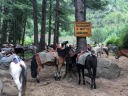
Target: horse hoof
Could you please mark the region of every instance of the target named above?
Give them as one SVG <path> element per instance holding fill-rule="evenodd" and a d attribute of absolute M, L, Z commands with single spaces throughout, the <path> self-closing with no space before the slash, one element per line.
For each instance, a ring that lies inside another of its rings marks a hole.
<path fill-rule="evenodd" d="M 59 82 L 61 79 L 61 75 L 60 77 L 58 77 Z"/>
<path fill-rule="evenodd" d="M 83 85 L 85 85 L 85 82 L 83 82 Z"/>
<path fill-rule="evenodd" d="M 54 78 L 57 82 L 57 77 L 55 76 L 54 77 Z"/>
<path fill-rule="evenodd" d="M 96 86 L 94 86 L 94 89 L 96 89 Z"/>
<path fill-rule="evenodd" d="M 80 86 L 81 82 L 81 81 L 79 81 L 78 83 Z"/>
<path fill-rule="evenodd" d="M 40 83 L 40 80 L 39 79 L 35 80 L 38 82 L 36 83 Z"/>

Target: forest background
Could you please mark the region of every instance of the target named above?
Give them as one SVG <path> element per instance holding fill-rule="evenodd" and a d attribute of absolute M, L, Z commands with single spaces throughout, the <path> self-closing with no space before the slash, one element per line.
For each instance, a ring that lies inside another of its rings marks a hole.
<path fill-rule="evenodd" d="M 75 6 L 72 0 L 0 0 L 0 33 L 1 39 L 0 44 L 2 44 L 8 41 L 8 42 L 13 43 L 19 43 L 23 45 L 32 44 L 33 42 L 37 43 L 41 41 L 41 37 L 43 37 L 44 35 L 41 31 L 45 31 L 45 41 L 48 44 L 54 43 L 54 39 L 53 35 L 55 31 L 57 28 L 56 21 L 58 21 L 58 26 L 59 34 L 58 32 L 59 41 L 57 42 L 63 42 L 61 41 L 67 40 L 71 43 L 75 43 L 76 42 L 76 38 L 74 35 L 75 10 L 74 7 Z M 94 43 L 92 42 L 103 43 L 112 43 L 119 46 L 128 48 L 128 26 L 128 1 L 126 0 L 85 0 L 88 2 L 86 8 L 86 21 L 92 23 L 92 36 L 87 38 L 88 43 Z M 45 28 L 41 28 L 43 24 L 46 24 Z M 58 5 L 59 5 L 57 9 L 57 2 L 59 1 Z M 104 6 L 100 9 L 99 6 Z M 59 13 L 59 18 L 56 18 Z M 41 22 L 45 20 L 47 21 L 45 22 Z M 37 14 L 37 18 L 36 16 L 35 14 Z M 36 22 L 33 21 L 36 20 Z M 37 25 L 34 24 L 37 23 Z"/>

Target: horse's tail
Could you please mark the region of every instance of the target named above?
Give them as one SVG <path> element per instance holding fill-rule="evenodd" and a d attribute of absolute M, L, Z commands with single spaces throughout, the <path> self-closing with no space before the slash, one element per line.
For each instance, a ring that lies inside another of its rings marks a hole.
<path fill-rule="evenodd" d="M 22 82 L 21 80 L 22 86 L 22 90 L 23 94 L 25 94 L 26 84 L 27 76 L 27 72 L 25 67 L 23 65 L 22 67 L 21 76 Z"/>
<path fill-rule="evenodd" d="M 103 47 L 103 51 L 107 54 L 105 55 L 109 56 L 109 50 L 104 48 Z"/>
<path fill-rule="evenodd" d="M 31 74 L 32 78 L 36 78 L 37 74 L 37 64 L 35 58 L 35 54 L 32 58 L 31 65 Z"/>

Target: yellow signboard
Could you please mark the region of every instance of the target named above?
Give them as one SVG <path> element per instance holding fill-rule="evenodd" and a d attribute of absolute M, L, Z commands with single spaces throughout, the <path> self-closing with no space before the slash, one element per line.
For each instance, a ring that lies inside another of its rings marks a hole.
<path fill-rule="evenodd" d="M 92 35 L 91 32 L 91 22 L 75 22 L 74 25 L 74 32 L 75 36 L 80 37 L 84 37 L 88 36 L 88 37 Z"/>

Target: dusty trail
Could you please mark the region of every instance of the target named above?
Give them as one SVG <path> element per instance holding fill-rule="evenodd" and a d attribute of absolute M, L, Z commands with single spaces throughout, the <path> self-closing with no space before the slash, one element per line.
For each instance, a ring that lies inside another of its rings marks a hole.
<path fill-rule="evenodd" d="M 37 82 L 33 81 L 30 75 L 30 69 L 28 69 L 28 73 L 27 84 L 26 96 L 128 96 L 128 63 L 128 58 L 122 57 L 121 56 L 120 60 L 115 60 L 114 57 L 111 56 L 108 58 L 105 59 L 110 59 L 114 62 L 118 62 L 119 67 L 122 69 L 120 77 L 116 79 L 112 80 L 110 80 L 102 78 L 97 78 L 96 81 L 97 85 L 97 89 L 91 90 L 90 91 L 90 86 L 88 84 L 84 85 L 78 85 L 77 82 L 72 81 L 63 79 L 60 81 L 55 81 L 53 77 L 55 71 L 55 67 L 51 66 L 47 66 L 42 70 L 41 75 L 41 82 L 39 83 L 35 83 Z M 4 89 L 6 88 L 7 90 L 6 89 L 5 93 L 9 93 L 4 96 L 17 96 L 16 89 L 12 81 L 13 80 L 6 80 L 6 85 Z M 30 63 L 31 62 L 27 62 L 28 66 Z M 11 95 L 11 93 L 14 93 L 15 91 L 15 94 Z M 13 86 L 14 88 L 11 87 Z"/>

